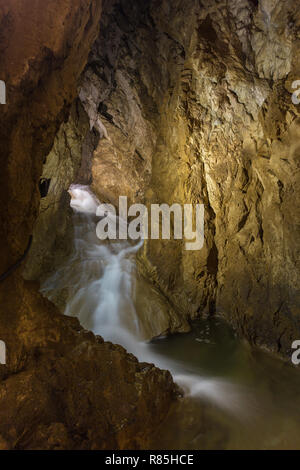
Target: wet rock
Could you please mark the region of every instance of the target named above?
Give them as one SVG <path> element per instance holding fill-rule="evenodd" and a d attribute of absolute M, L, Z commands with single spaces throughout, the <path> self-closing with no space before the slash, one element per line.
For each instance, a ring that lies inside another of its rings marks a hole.
<path fill-rule="evenodd" d="M 151 433 L 167 414 L 170 405 L 175 399 L 178 393 L 169 372 L 160 370 L 150 365 L 140 364 L 134 356 L 129 354 L 121 347 L 108 343 L 81 328 L 77 319 L 60 315 L 52 304 L 38 294 L 34 283 L 25 283 L 17 311 L 16 328 L 12 334 L 9 327 L 4 331 L 5 337 L 13 336 L 8 343 L 8 367 L 1 366 L 1 371 L 4 375 L 0 383 L 0 430 L 2 447 L 22 449 L 86 449 L 139 448 L 145 446 Z M 12 282 L 6 285 L 8 294 L 12 294 L 16 286 Z M 1 305 L 5 306 L 4 299 L 1 297 Z"/>
<path fill-rule="evenodd" d="M 7 364 L 0 367 L 0 449 L 90 449 L 137 448 L 145 446 L 150 433 L 164 419 L 171 402 L 177 397 L 177 390 L 169 373 L 150 366 L 146 368 L 122 348 L 108 343 L 81 328 L 77 320 L 61 315 L 55 307 L 38 293 L 39 283 L 25 283 L 17 268 L 0 286 L 0 338 L 7 346 Z M 49 191 L 41 203 L 47 208 L 53 202 L 52 216 L 56 224 L 62 215 L 63 223 L 52 236 L 46 233 L 42 215 L 38 222 L 46 242 L 36 267 L 37 271 L 51 262 L 50 257 L 45 260 L 45 251 L 52 246 L 60 231 L 65 234 L 66 214 L 60 207 L 68 207 L 60 198 L 67 182 L 81 165 L 78 157 L 83 135 L 82 128 L 72 125 L 72 119 L 78 122 L 78 114 L 73 110 L 68 121 L 71 106 L 76 97 L 78 80 L 98 31 L 102 1 L 67 0 L 35 2 L 29 10 L 27 3 L 15 0 L 9 3 L 0 0 L 1 30 L 1 47 L 0 56 L 2 76 L 8 87 L 8 105 L 1 107 L 0 126 L 2 165 L 0 180 L 1 219 L 0 230 L 1 241 L 0 254 L 1 273 L 5 271 L 18 260 L 26 247 L 38 214 L 40 195 L 39 183 L 44 166 L 44 177 L 51 179 Z M 88 166 L 84 159 L 77 177 L 86 178 Z M 70 148 L 63 160 L 60 136 L 65 139 L 65 146 Z M 51 184 L 57 187 L 57 199 L 51 190 Z M 50 158 L 44 161 L 55 143 Z M 56 171 L 67 177 L 65 182 Z M 37 242 L 33 250 L 40 248 Z M 54 143 L 56 132 L 60 133 Z"/>
<path fill-rule="evenodd" d="M 94 107 L 107 133 L 100 141 L 93 160 L 93 188 L 114 203 L 120 194 L 145 203 L 204 203 L 206 208 L 204 249 L 189 253 L 180 242 L 148 241 L 140 259 L 140 270 L 143 276 L 151 281 L 174 306 L 183 322 L 198 315 L 219 313 L 229 319 L 239 333 L 255 344 L 263 345 L 283 355 L 289 355 L 292 339 L 300 336 L 299 293 L 299 239 L 295 232 L 300 220 L 294 197 L 299 192 L 298 147 L 299 107 L 292 102 L 292 82 L 300 77 L 299 60 L 299 33 L 300 17 L 294 2 L 242 0 L 228 3 L 211 0 L 205 0 L 200 8 L 196 0 L 148 2 L 147 6 L 119 0 L 105 9 L 100 36 L 93 49 L 82 83 L 83 96 L 92 96 L 92 89 L 97 88 Z"/>
<path fill-rule="evenodd" d="M 87 185 L 91 179 L 91 159 L 94 148 L 93 141 L 93 136 L 89 131 L 89 123 L 88 118 L 80 103 L 76 101 L 72 106 L 68 121 L 62 124 L 58 133 L 55 138 L 54 144 L 43 166 L 42 178 L 49 182 L 48 192 L 40 201 L 39 214 L 34 226 L 32 246 L 24 268 L 23 275 L 25 279 L 42 281 L 60 265 L 70 253 L 72 246 L 71 241 L 73 237 L 72 212 L 70 208 L 70 197 L 67 190 L 75 180 Z"/>

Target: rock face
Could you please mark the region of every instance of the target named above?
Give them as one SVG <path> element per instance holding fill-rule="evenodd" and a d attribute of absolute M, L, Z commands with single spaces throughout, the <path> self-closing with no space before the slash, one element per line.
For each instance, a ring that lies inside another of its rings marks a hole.
<path fill-rule="evenodd" d="M 94 154 L 93 167 L 93 187 L 101 197 L 116 203 L 118 195 L 127 195 L 132 202 L 159 203 L 205 203 L 205 245 L 201 251 L 185 251 L 183 243 L 166 241 L 148 241 L 140 258 L 140 272 L 162 292 L 183 322 L 198 315 L 220 313 L 232 323 L 236 330 L 254 344 L 264 346 L 284 356 L 290 353 L 291 342 L 300 336 L 299 287 L 299 238 L 297 234 L 300 218 L 296 198 L 299 193 L 299 106 L 292 102 L 293 82 L 300 78 L 300 16 L 295 2 L 274 0 L 244 1 L 186 0 L 137 2 L 132 0 L 118 0 L 107 5 L 103 14 L 100 36 L 94 47 L 82 81 L 80 96 L 91 121 L 102 137 Z"/>
<path fill-rule="evenodd" d="M 5 208 L 1 213 L 1 237 L 4 241 L 1 245 L 1 273 L 5 270 L 16 256 L 24 251 L 38 211 L 39 199 L 38 183 L 42 170 L 42 163 L 52 146 L 54 136 L 64 118 L 68 115 L 69 107 L 76 95 L 78 78 L 85 65 L 88 52 L 97 34 L 102 2 L 98 1 L 92 3 L 85 0 L 64 0 L 59 8 L 56 1 L 36 2 L 29 13 L 27 4 L 19 0 L 14 0 L 8 4 L 4 1 L 0 2 L 1 23 L 1 79 L 5 81 L 7 88 L 7 105 L 1 107 L 1 124 L 0 131 L 2 146 L 3 164 L 1 174 L 1 207 Z"/>
<path fill-rule="evenodd" d="M 74 179 L 83 184 L 89 184 L 91 177 L 91 167 L 92 155 L 95 145 L 94 141 L 98 140 L 97 136 L 90 132 L 89 122 L 86 114 L 79 101 L 75 101 L 72 106 L 68 121 L 62 124 L 55 138 L 54 145 L 44 162 L 42 176 L 40 180 L 46 187 L 40 201 L 39 214 L 34 226 L 33 241 L 23 274 L 26 279 L 42 281 L 48 274 L 56 269 L 70 252 L 73 235 L 72 218 L 72 212 L 70 208 L 70 198 L 67 191 Z"/>
<path fill-rule="evenodd" d="M 139 363 L 134 356 L 127 354 L 123 348 L 108 343 L 81 328 L 77 319 L 61 315 L 51 303 L 40 296 L 34 283 L 26 283 L 18 300 L 15 304 L 17 314 L 14 319 L 9 318 L 10 304 L 8 294 L 13 297 L 16 289 L 16 284 L 11 281 L 6 283 L 7 294 L 5 298 L 1 297 L 2 320 L 10 324 L 9 331 L 13 339 L 9 342 L 9 367 L 0 369 L 0 449 L 113 449 L 140 448 L 146 446 L 151 433 L 167 414 L 170 404 L 176 397 L 177 391 L 169 372 L 156 369 L 153 365 Z M 18 338 L 13 344 L 14 335 Z M 14 326 L 14 334 L 10 331 Z"/>
<path fill-rule="evenodd" d="M 40 285 L 22 280 L 20 270 L 16 269 L 0 283 L 0 338 L 7 346 L 7 365 L 0 365 L 0 449 L 75 449 L 136 448 L 146 445 L 149 435 L 165 416 L 171 403 L 178 394 L 169 372 L 160 371 L 149 364 L 140 364 L 122 348 L 107 343 L 82 329 L 76 320 L 65 317 L 37 292 Z M 70 109 L 77 93 L 77 81 L 85 65 L 99 26 L 102 2 L 86 0 L 46 0 L 35 2 L 28 9 L 28 4 L 19 0 L 6 1 L 0 0 L 1 36 L 0 60 L 2 77 L 7 86 L 7 106 L 1 106 L 0 127 L 2 165 L 0 179 L 1 221 L 0 269 L 2 274 L 17 261 L 25 249 L 37 215 L 40 197 L 38 186 L 42 173 L 43 162 L 55 143 L 50 158 L 45 162 L 44 177 L 51 180 L 46 206 L 53 203 L 51 214 L 57 222 L 61 213 L 65 218 L 67 205 L 51 191 L 51 184 L 57 188 L 57 194 L 61 194 L 65 183 L 56 173 L 56 168 L 71 180 L 77 171 L 80 178 L 88 178 L 88 168 L 84 159 L 80 169 L 79 153 L 87 151 L 90 146 L 84 137 L 89 123 L 80 106 Z M 41 239 L 45 238 L 47 247 L 53 243 L 40 217 Z M 65 147 L 71 147 L 62 160 L 60 144 L 62 136 L 65 140 Z M 39 247 L 37 242 L 33 247 L 36 253 Z"/>
<path fill-rule="evenodd" d="M 299 210 L 296 200 L 299 193 L 299 153 L 300 119 L 294 84 L 300 77 L 300 16 L 295 1 L 265 0 L 172 0 L 157 1 L 117 0 L 105 2 L 99 37 L 93 47 L 102 3 L 85 0 L 44 1 L 42 6 L 36 2 L 29 14 L 23 1 L 0 2 L 1 24 L 1 68 L 8 92 L 8 105 L 2 108 L 0 124 L 3 164 L 0 177 L 1 225 L 0 263 L 2 273 L 23 253 L 40 209 L 31 256 L 26 268 L 27 277 L 41 278 L 64 254 L 70 234 L 68 230 L 68 203 L 64 191 L 72 180 L 89 182 L 101 199 L 116 204 L 119 195 L 128 195 L 129 202 L 160 203 L 205 203 L 205 244 L 201 251 L 186 251 L 182 241 L 148 241 L 139 259 L 141 290 L 145 295 L 138 300 L 148 322 L 148 335 L 185 330 L 189 319 L 205 314 L 222 314 L 249 341 L 285 356 L 289 354 L 292 341 L 300 336 L 299 291 Z M 164 417 L 177 392 L 169 374 L 138 362 L 121 348 L 106 343 L 81 329 L 76 320 L 61 316 L 50 303 L 38 295 L 38 285 L 23 281 L 18 270 L 1 285 L 1 337 L 8 346 L 8 366 L 1 367 L 0 398 L 0 444 L 2 448 L 135 448 L 147 445 L 149 434 Z M 50 181 L 49 190 L 41 202 L 38 187 L 41 176 Z M 78 90 L 77 83 L 91 49 L 91 53 Z"/>

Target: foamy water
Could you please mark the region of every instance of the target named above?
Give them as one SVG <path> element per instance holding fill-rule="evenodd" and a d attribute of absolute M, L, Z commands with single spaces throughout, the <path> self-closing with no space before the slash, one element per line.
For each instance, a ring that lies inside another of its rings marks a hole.
<path fill-rule="evenodd" d="M 143 245 L 143 241 L 133 244 L 128 241 L 100 241 L 96 235 L 96 212 L 99 202 L 88 186 L 72 185 L 69 191 L 72 197 L 71 206 L 74 212 L 74 249 L 72 255 L 62 267 L 49 279 L 42 286 L 42 292 L 49 298 L 53 300 L 58 291 L 67 291 L 67 298 L 65 314 L 78 317 L 83 327 L 101 336 L 106 340 L 122 345 L 129 352 L 135 354 L 140 361 L 153 363 L 160 368 L 170 370 L 175 380 L 184 391 L 187 396 L 206 399 L 234 414 L 241 416 L 245 411 L 244 395 L 237 385 L 225 381 L 218 378 L 201 377 L 191 369 L 187 370 L 182 363 L 167 358 L 154 352 L 148 343 L 142 342 L 141 327 L 141 321 L 135 308 L 135 289 L 136 269 L 135 256 L 137 252 Z M 113 213 L 109 217 L 116 217 Z"/>

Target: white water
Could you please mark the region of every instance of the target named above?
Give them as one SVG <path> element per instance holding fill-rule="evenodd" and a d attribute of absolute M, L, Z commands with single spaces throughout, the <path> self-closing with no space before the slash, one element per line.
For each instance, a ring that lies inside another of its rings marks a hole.
<path fill-rule="evenodd" d="M 71 185 L 70 192 L 72 197 L 71 206 L 74 211 L 74 228 L 75 232 L 73 253 L 70 259 L 49 279 L 42 285 L 42 292 L 53 301 L 58 291 L 67 293 L 67 300 L 65 314 L 78 317 L 83 327 L 101 336 L 106 340 L 122 345 L 127 351 L 136 355 L 139 360 L 152 363 L 161 368 L 170 370 L 175 380 L 188 396 L 208 399 L 224 409 L 240 416 L 246 410 L 241 398 L 244 393 L 238 386 L 217 378 L 200 377 L 193 369 L 188 370 L 179 362 L 172 361 L 153 352 L 150 346 L 141 340 L 140 319 L 136 311 L 134 303 L 135 295 L 135 255 L 142 246 L 143 240 L 134 245 L 127 241 L 100 241 L 96 235 L 96 210 L 99 202 L 87 186 Z"/>

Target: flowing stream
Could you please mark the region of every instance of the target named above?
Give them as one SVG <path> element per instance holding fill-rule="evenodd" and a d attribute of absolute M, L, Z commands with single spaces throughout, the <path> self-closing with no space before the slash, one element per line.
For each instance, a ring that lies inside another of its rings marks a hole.
<path fill-rule="evenodd" d="M 300 448 L 300 399 L 297 394 L 300 384 L 300 376 L 296 369 L 261 352 L 254 350 L 235 338 L 229 327 L 220 319 L 203 320 L 196 323 L 191 333 L 153 341 L 149 343 L 144 342 L 141 333 L 143 319 L 138 316 L 135 306 L 135 255 L 142 246 L 143 240 L 135 244 L 125 241 L 100 241 L 96 235 L 96 210 L 99 202 L 87 186 L 72 185 L 70 191 L 72 196 L 71 203 L 74 213 L 74 248 L 71 257 L 42 286 L 42 291 L 50 300 L 57 301 L 57 295 L 64 299 L 65 314 L 77 316 L 84 327 L 102 336 L 105 340 L 120 344 L 137 356 L 139 360 L 153 363 L 161 368 L 170 370 L 176 383 L 185 391 L 185 398 L 171 410 L 168 420 L 153 439 L 152 447 L 164 449 L 231 448 Z"/>

